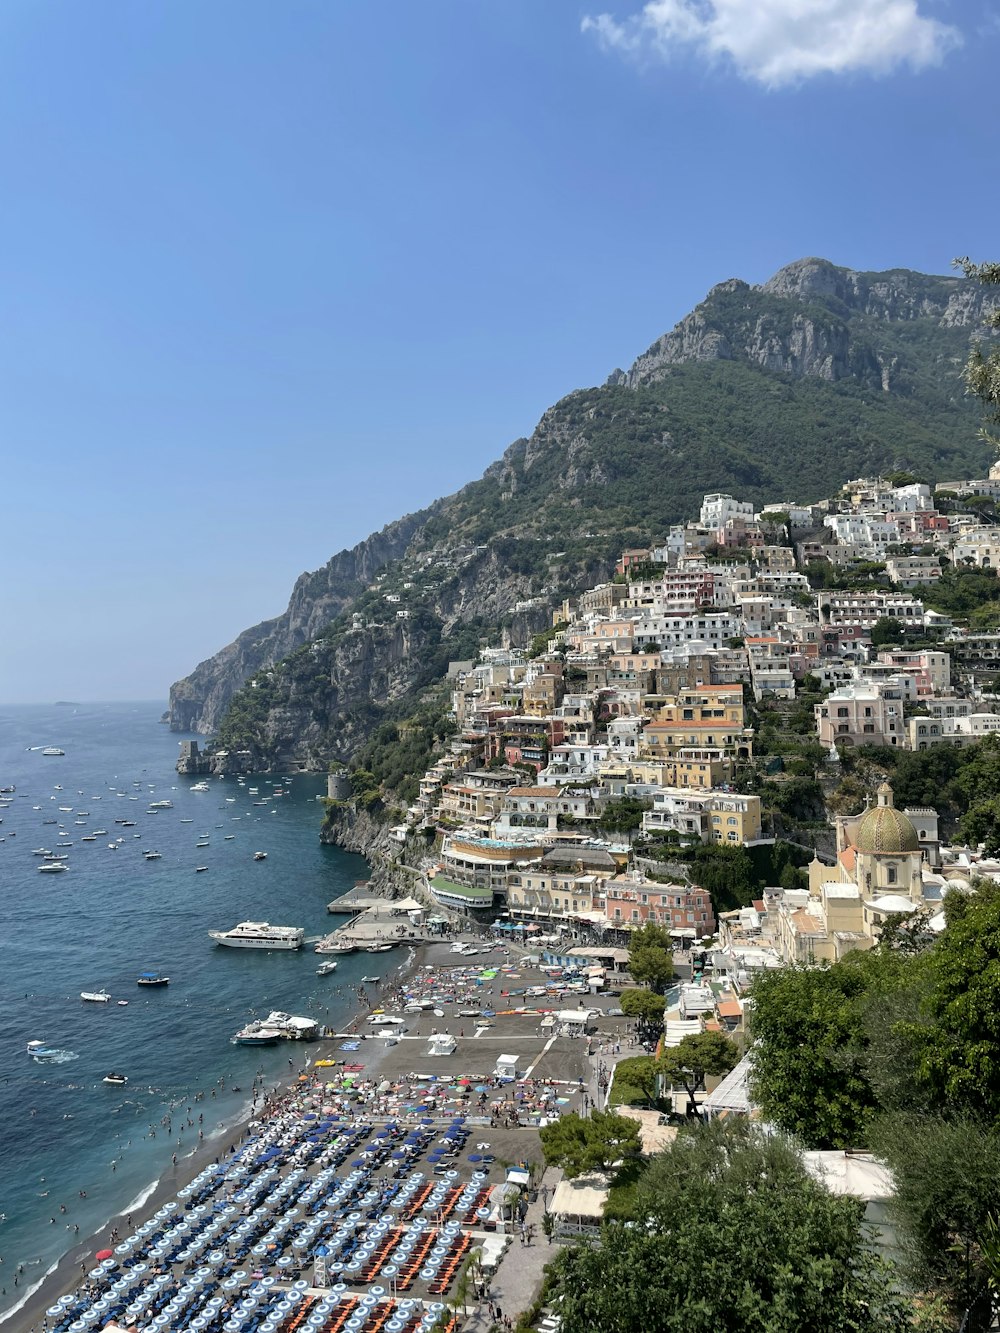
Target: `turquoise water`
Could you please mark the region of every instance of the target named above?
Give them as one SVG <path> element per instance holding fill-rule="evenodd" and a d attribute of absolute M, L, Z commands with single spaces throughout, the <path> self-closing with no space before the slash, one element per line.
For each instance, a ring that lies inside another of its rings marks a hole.
<path fill-rule="evenodd" d="M 388 972 L 403 961 L 398 954 L 346 957 L 334 974 L 319 979 L 315 952 L 258 953 L 215 947 L 205 933 L 249 918 L 300 926 L 313 938 L 335 926 L 324 905 L 367 874 L 364 860 L 318 843 L 320 778 L 218 780 L 203 794 L 174 772 L 179 737 L 158 724 L 160 704 L 0 707 L 0 787 L 17 786 L 0 800 L 0 1121 L 0 1257 L 0 1318 L 63 1252 L 140 1197 L 171 1162 L 195 1148 L 199 1129 L 209 1138 L 222 1132 L 242 1109 L 257 1071 L 273 1080 L 288 1072 L 288 1058 L 304 1059 L 303 1046 L 233 1047 L 228 1038 L 250 1018 L 278 1007 L 337 1026 L 358 1006 L 354 992 L 363 972 Z M 66 874 L 40 874 L 33 850 L 71 843 Z M 73 1055 L 63 1063 L 33 1062 L 24 1049 L 34 1038 Z M 167 988 L 139 989 L 135 978 L 145 970 L 159 970 L 172 978 Z M 113 996 L 110 1004 L 83 1004 L 79 992 L 104 988 Z M 127 1088 L 104 1085 L 103 1076 L 114 1069 L 129 1076 Z M 149 801 L 172 800 L 175 808 L 148 814 Z M 45 758 L 36 746 L 58 746 L 66 755 Z M 162 859 L 146 861 L 145 850 L 159 850 Z M 254 862 L 253 851 L 266 850 L 267 860 Z"/>

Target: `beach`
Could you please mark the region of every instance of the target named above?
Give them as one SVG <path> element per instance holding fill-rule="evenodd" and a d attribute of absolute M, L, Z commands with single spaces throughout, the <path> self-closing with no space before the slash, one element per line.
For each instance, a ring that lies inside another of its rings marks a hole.
<path fill-rule="evenodd" d="M 261 1090 L 239 1119 L 176 1162 L 142 1203 L 116 1218 L 86 1242 L 74 1245 L 6 1323 L 12 1333 L 73 1326 L 50 1313 L 77 1291 L 113 1235 L 116 1274 L 147 1244 L 142 1228 L 162 1229 L 164 1209 L 178 1216 L 179 1194 L 196 1182 L 213 1209 L 222 1211 L 212 1175 L 229 1164 L 253 1178 L 263 1167 L 243 1160 L 247 1143 L 273 1139 L 278 1182 L 294 1176 L 302 1156 L 341 1157 L 343 1139 L 365 1131 L 361 1176 L 370 1190 L 384 1190 L 383 1179 L 400 1160 L 440 1190 L 437 1153 L 445 1153 L 455 1198 L 486 1197 L 503 1181 L 502 1161 L 524 1161 L 542 1168 L 537 1126 L 566 1110 L 581 1108 L 593 1088 L 589 1041 L 552 1033 L 550 1002 L 525 1005 L 522 991 L 545 980 L 548 974 L 520 964 L 517 949 L 499 943 L 480 959 L 462 959 L 443 944 L 419 948 L 372 996 L 373 1010 L 363 1006 L 340 1034 L 305 1051 L 294 1047 L 295 1066 L 277 1087 Z M 269 1268 L 244 1269 L 243 1290 L 275 1278 L 275 1299 L 294 1300 L 275 1263 L 297 1256 L 294 1248 L 277 1243 Z M 481 1245 L 495 1238 L 495 1225 L 478 1215 L 447 1234 L 456 1245 Z M 169 1267 L 169 1290 L 190 1285 L 191 1267 L 178 1260 Z M 434 1282 L 415 1279 L 422 1319 L 435 1301 Z M 500 1055 L 513 1055 L 519 1076 L 511 1081 L 495 1077 Z M 453 1054 L 442 1057 L 428 1055 L 442 1036 L 454 1040 Z M 344 1188 L 343 1159 L 320 1189 Z M 338 1296 L 357 1301 L 372 1299 L 347 1282 Z M 330 1120 L 320 1140 L 311 1130 L 320 1114 Z M 413 1223 L 399 1224 L 399 1245 L 405 1248 Z M 469 1157 L 461 1162 L 451 1148 L 460 1137 Z M 311 1163 L 306 1178 L 316 1182 L 324 1169 Z M 223 1329 L 227 1323 L 217 1320 L 198 1327 Z M 380 1151 L 391 1143 L 401 1159 Z M 306 1300 L 321 1299 L 309 1285 Z M 119 1257 L 121 1244 L 133 1247 Z"/>

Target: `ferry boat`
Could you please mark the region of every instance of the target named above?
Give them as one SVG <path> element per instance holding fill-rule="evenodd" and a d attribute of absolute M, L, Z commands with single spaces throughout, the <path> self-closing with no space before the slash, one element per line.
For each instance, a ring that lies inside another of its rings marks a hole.
<path fill-rule="evenodd" d="M 210 938 L 217 944 L 230 947 L 249 948 L 271 950 L 291 950 L 301 948 L 305 938 L 305 928 L 272 925 L 266 922 L 245 921 L 238 924 L 229 931 L 208 931 Z"/>

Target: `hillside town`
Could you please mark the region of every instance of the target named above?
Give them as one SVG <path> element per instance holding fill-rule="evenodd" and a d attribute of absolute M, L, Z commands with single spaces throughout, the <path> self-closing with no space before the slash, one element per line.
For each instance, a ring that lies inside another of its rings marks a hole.
<path fill-rule="evenodd" d="M 527 649 L 494 646 L 449 667 L 454 737 L 419 782 L 419 795 L 391 833 L 399 863 L 420 871 L 419 885 L 444 908 L 486 920 L 496 915 L 554 953 L 604 946 L 606 962 L 622 957 L 633 929 L 653 922 L 668 929 L 677 950 L 726 985 L 691 1001 L 729 1028 L 739 1021 L 743 993 L 760 969 L 835 961 L 851 951 L 870 949 L 887 927 L 918 921 L 932 933 L 944 928 L 943 898 L 978 876 L 1000 876 L 1000 862 L 943 834 L 937 811 L 926 804 L 897 810 L 890 781 L 883 781 L 852 809 L 835 800 L 809 812 L 795 809 L 806 782 L 827 802 L 855 753 L 967 746 L 1000 730 L 992 687 L 1000 662 L 1000 634 L 976 630 L 924 602 L 945 571 L 1000 569 L 1000 529 L 982 518 L 982 506 L 1000 497 L 1000 463 L 987 476 L 931 486 L 905 477 L 858 479 L 822 503 L 753 506 L 727 494 L 706 494 L 697 519 L 671 528 L 660 545 L 622 551 L 614 578 L 552 608 L 552 626 Z M 698 869 L 741 848 L 751 852 L 764 879 L 746 901 L 733 905 L 701 881 Z M 761 746 L 762 719 L 783 733 L 791 711 L 809 727 L 784 747 Z M 340 771 L 328 780 L 334 802 L 350 795 L 348 775 Z"/>

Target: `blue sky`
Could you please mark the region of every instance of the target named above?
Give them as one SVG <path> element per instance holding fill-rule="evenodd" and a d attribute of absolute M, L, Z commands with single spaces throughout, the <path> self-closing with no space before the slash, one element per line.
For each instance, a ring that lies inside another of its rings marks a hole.
<path fill-rule="evenodd" d="M 168 685 L 247 626 L 284 609 L 294 578 L 390 520 L 470 481 L 557 398 L 628 363 L 722 279 L 761 281 L 787 261 L 813 253 L 853 267 L 946 270 L 954 254 L 998 257 L 994 126 L 1000 11 L 982 4 L 905 0 L 562 0 L 101 0 L 4 0 L 0 10 L 0 524 L 4 558 L 0 700 L 166 697 Z"/>

